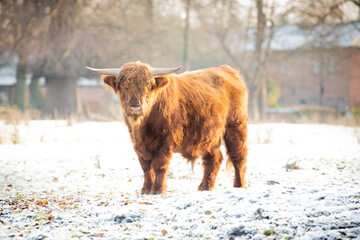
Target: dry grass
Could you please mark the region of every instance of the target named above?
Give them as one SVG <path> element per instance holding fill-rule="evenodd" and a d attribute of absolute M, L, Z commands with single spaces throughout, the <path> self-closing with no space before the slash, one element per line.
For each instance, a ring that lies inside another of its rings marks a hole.
<path fill-rule="evenodd" d="M 28 125 L 29 120 L 33 120 L 44 119 L 40 110 L 34 109 L 27 110 L 24 112 L 20 110 L 15 106 L 10 106 L 6 107 L 0 107 L 0 119 L 1 119 L 5 120 L 5 124 L 16 125 L 16 126 L 22 123 L 26 125 Z"/>
<path fill-rule="evenodd" d="M 352 117 L 348 114 L 345 116 L 343 116 L 334 109 L 326 107 L 320 106 L 310 106 L 294 105 L 296 106 L 291 106 L 285 107 L 291 109 L 297 109 L 297 112 L 289 113 L 268 113 L 263 120 L 257 122 L 259 123 L 270 122 L 275 123 L 273 122 L 290 123 L 319 123 L 336 125 L 355 126 L 360 126 L 360 118 L 353 114 Z"/>
<path fill-rule="evenodd" d="M 20 142 L 20 134 L 17 126 L 15 124 L 14 126 L 14 130 L 11 136 L 11 142 L 15 145 L 19 144 Z"/>
<path fill-rule="evenodd" d="M 257 144 L 270 144 L 271 142 L 273 132 L 273 128 L 269 128 L 265 130 L 266 131 L 266 135 L 264 137 L 261 133 L 264 131 L 258 130 L 256 133 L 257 137 Z"/>
<path fill-rule="evenodd" d="M 70 127 L 76 122 L 80 122 L 89 120 L 94 121 L 123 121 L 123 112 L 119 103 L 111 103 L 105 107 L 101 107 L 94 109 L 93 107 L 84 105 L 78 112 L 70 115 L 62 115 L 57 111 L 55 110 L 52 115 L 46 115 L 37 109 L 29 109 L 23 112 L 14 106 L 0 107 L 0 119 L 5 120 L 6 124 L 18 125 L 21 123 L 27 125 L 30 120 L 67 120 Z M 337 125 L 354 126 L 360 126 L 360 119 L 354 118 L 345 118 L 340 115 L 326 116 L 326 117 L 318 113 L 313 113 L 309 114 L 305 114 L 297 115 L 293 114 L 285 115 L 268 115 L 265 119 L 258 121 L 253 121 L 250 119 L 249 123 L 321 123 Z M 271 140 L 272 130 L 267 130 L 267 137 L 258 140 L 259 143 L 269 143 Z"/>
<path fill-rule="evenodd" d="M 95 158 L 96 163 L 95 166 L 96 168 L 101 169 L 100 160 L 100 155 L 97 154 Z"/>
<path fill-rule="evenodd" d="M 297 170 L 301 169 L 295 160 L 291 159 L 290 158 L 285 166 L 286 171 L 293 170 Z"/>
<path fill-rule="evenodd" d="M 47 115 L 43 114 L 40 110 L 35 109 L 31 109 L 24 111 L 19 110 L 16 106 L 0 107 L 0 120 L 4 120 L 5 124 L 14 125 L 19 125 L 20 123 L 28 125 L 29 120 L 68 120 L 68 126 L 72 126 L 76 122 L 80 122 L 89 120 L 94 121 L 123 121 L 123 114 L 120 105 L 115 103 L 107 106 L 106 109 L 91 110 L 91 108 L 85 106 L 82 111 L 68 115 L 62 115 L 55 109 L 52 115 Z"/>
<path fill-rule="evenodd" d="M 354 134 L 357 140 L 358 144 L 360 144 L 360 128 L 355 128 L 354 130 Z"/>
<path fill-rule="evenodd" d="M 1 117 L 5 120 L 5 124 L 8 124 L 19 125 L 21 121 L 27 120 L 26 116 L 16 107 L 12 107 L 14 106 L 11 107 L 3 108 L 1 112 Z"/>

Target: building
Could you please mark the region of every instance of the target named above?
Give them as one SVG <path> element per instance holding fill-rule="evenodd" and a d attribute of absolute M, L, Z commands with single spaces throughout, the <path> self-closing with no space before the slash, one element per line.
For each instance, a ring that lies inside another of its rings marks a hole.
<path fill-rule="evenodd" d="M 320 25 L 310 29 L 304 29 L 296 25 L 287 25 L 276 28 L 275 32 L 271 45 L 272 53 L 271 58 L 268 64 L 268 79 L 277 83 L 281 89 L 281 97 L 279 100 L 279 106 L 302 105 L 328 106 L 334 108 L 344 115 L 349 108 L 360 107 L 360 22 L 352 22 L 345 24 L 330 24 Z"/>

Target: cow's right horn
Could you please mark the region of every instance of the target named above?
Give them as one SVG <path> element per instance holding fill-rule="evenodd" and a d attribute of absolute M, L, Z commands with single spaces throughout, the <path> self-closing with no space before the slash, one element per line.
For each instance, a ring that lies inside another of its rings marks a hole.
<path fill-rule="evenodd" d="M 86 68 L 94 72 L 104 75 L 111 75 L 118 76 L 121 70 L 121 68 L 111 68 L 103 69 L 99 69 L 87 67 Z"/>
<path fill-rule="evenodd" d="M 151 71 L 153 76 L 157 76 L 164 75 L 168 74 L 173 73 L 181 69 L 183 67 L 181 66 L 177 66 L 179 67 L 171 68 L 152 68 L 151 66 Z"/>

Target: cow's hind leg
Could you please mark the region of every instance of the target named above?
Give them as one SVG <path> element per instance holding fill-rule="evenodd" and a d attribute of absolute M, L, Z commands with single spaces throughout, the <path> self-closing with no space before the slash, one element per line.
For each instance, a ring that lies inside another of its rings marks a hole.
<path fill-rule="evenodd" d="M 246 164 L 247 158 L 247 147 L 246 143 L 247 135 L 247 125 L 246 120 L 242 122 L 238 122 L 228 123 L 226 127 L 226 131 L 224 137 L 225 142 L 229 159 L 233 165 L 235 170 L 234 187 L 245 187 L 246 182 L 245 181 Z"/>
<path fill-rule="evenodd" d="M 199 191 L 208 191 L 213 189 L 214 187 L 216 178 L 220 168 L 223 157 L 221 152 L 219 148 L 217 148 L 210 152 L 206 153 L 203 157 L 203 163 L 204 173 L 202 181 L 198 188 Z"/>

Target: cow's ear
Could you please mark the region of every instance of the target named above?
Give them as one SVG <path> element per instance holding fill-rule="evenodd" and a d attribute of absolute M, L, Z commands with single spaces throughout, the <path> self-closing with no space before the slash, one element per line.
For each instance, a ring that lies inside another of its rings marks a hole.
<path fill-rule="evenodd" d="M 159 89 L 163 87 L 166 87 L 169 83 L 169 79 L 167 77 L 159 76 L 157 77 L 155 77 L 156 84 L 155 88 Z"/>
<path fill-rule="evenodd" d="M 116 91 L 116 86 L 115 82 L 116 80 L 116 76 L 110 75 L 102 75 L 101 78 L 102 80 L 105 84 L 105 86 L 110 87 L 111 90 Z"/>

